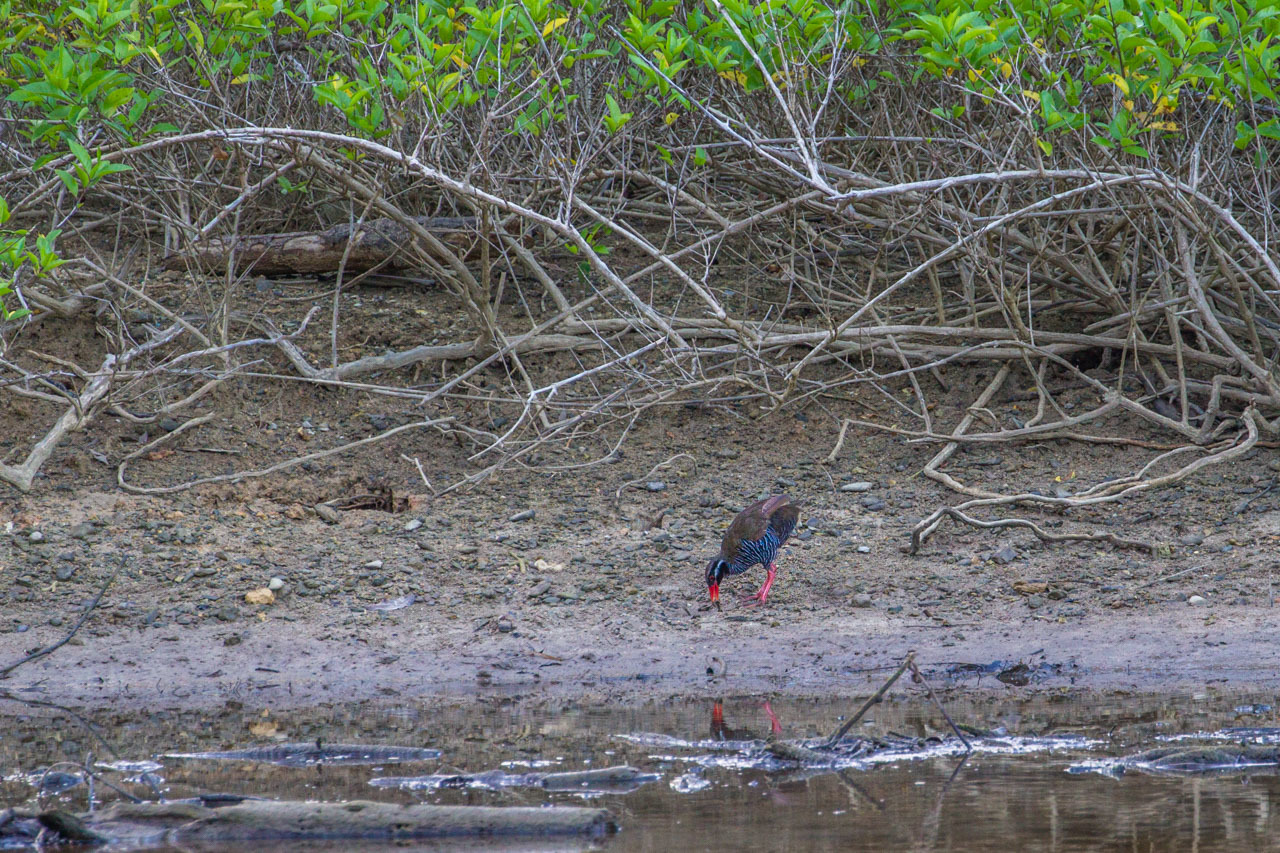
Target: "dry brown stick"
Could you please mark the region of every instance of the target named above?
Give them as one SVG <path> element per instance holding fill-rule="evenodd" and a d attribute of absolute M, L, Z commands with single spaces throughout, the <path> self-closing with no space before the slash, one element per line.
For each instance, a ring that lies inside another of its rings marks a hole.
<path fill-rule="evenodd" d="M 834 747 L 861 719 L 871 707 L 880 702 L 887 691 L 903 674 L 913 664 L 915 652 L 911 651 L 906 656 L 896 671 L 836 732 L 831 735 L 823 746 L 828 749 Z"/>
<path fill-rule="evenodd" d="M 377 442 L 410 429 L 429 427 L 440 427 L 451 423 L 456 419 L 451 417 L 416 422 L 395 427 L 372 436 L 325 450 L 285 460 L 262 469 L 252 470 L 199 478 L 175 485 L 160 487 L 144 487 L 131 484 L 124 480 L 126 467 L 131 460 L 190 427 L 206 422 L 215 415 L 211 413 L 186 422 L 177 429 L 160 437 L 122 459 L 117 469 L 117 482 L 122 489 L 139 494 L 171 494 L 201 485 L 216 483 L 237 482 L 244 479 L 265 476 L 308 462 Z"/>
<path fill-rule="evenodd" d="M 929 697 L 940 711 L 956 735 L 965 746 L 968 752 L 973 752 L 973 747 L 963 733 L 954 722 L 927 680 L 913 660 L 909 665 L 915 681 L 924 685 Z"/>
<path fill-rule="evenodd" d="M 76 623 L 62 639 L 50 645 L 40 649 L 9 665 L 0 669 L 0 679 L 5 679 L 15 670 L 25 664 L 50 654 L 70 641 L 80 629 L 96 608 L 104 595 L 113 582 L 125 563 L 125 555 L 121 551 L 119 563 L 107 578 L 93 599 L 85 606 L 84 611 Z"/>
<path fill-rule="evenodd" d="M 1208 330 L 1215 340 L 1237 360 L 1240 369 L 1250 374 L 1261 389 L 1266 391 L 1273 400 L 1280 400 L 1280 384 L 1276 383 L 1267 367 L 1259 364 L 1242 349 L 1222 326 L 1217 314 L 1209 304 L 1194 267 L 1185 229 L 1180 223 L 1175 226 L 1175 237 L 1179 259 L 1189 294 Z"/>
<path fill-rule="evenodd" d="M 953 436 L 962 436 L 972 424 L 975 418 L 975 411 L 985 407 L 1004 384 L 1012 370 L 1012 364 L 1007 363 L 1002 366 L 987 386 L 966 412 L 960 423 L 953 432 Z M 956 481 L 948 475 L 938 470 L 955 452 L 959 445 L 957 441 L 952 441 L 942 448 L 924 467 L 922 474 L 951 487 Z"/>
<path fill-rule="evenodd" d="M 119 355 L 111 354 L 105 358 L 101 367 L 77 396 L 72 399 L 72 404 L 30 451 L 25 461 L 19 465 L 0 464 L 0 479 L 11 484 L 23 492 L 29 491 L 39 470 L 68 433 L 83 426 L 92 416 L 93 410 L 111 391 L 115 370 L 125 365 L 135 357 L 162 345 L 175 338 L 183 331 L 176 323 L 143 343 Z"/>

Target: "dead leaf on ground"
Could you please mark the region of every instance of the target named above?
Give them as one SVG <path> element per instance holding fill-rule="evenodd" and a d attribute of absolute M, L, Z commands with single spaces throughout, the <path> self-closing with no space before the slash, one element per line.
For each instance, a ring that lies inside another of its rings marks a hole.
<path fill-rule="evenodd" d="M 248 727 L 251 734 L 260 737 L 267 737 L 276 735 L 279 728 L 277 723 L 272 720 L 261 720 L 250 723 Z"/>
<path fill-rule="evenodd" d="M 246 603 L 254 605 L 270 605 L 275 603 L 275 595 L 273 591 L 265 587 L 252 590 L 245 594 L 245 599 Z"/>

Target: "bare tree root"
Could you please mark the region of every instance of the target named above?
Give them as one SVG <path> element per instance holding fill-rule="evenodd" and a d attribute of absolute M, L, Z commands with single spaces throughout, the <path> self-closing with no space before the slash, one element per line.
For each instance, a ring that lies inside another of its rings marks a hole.
<path fill-rule="evenodd" d="M 1108 532 L 1098 533 L 1067 533 L 1057 534 L 1046 531 L 1033 522 L 1019 518 L 998 519 L 991 521 L 984 521 L 968 515 L 954 507 L 942 507 L 929 518 L 935 522 L 926 530 L 919 525 L 913 530 L 911 546 L 904 548 L 905 552 L 913 555 L 918 553 L 924 537 L 931 534 L 937 529 L 937 522 L 943 517 L 949 517 L 981 529 L 1027 528 L 1042 541 L 1053 543 L 1076 541 L 1088 541 L 1105 542 L 1119 547 L 1142 550 L 1154 555 L 1157 547 L 1152 543 L 1120 537 Z"/>
<path fill-rule="evenodd" d="M 38 315 L 56 322 L 91 312 L 109 351 L 128 354 L 155 333 L 155 317 L 196 343 L 187 354 L 170 345 L 144 351 L 148 363 L 84 371 L 44 346 L 19 358 L 7 344 L 23 327 L 0 328 L 0 388 L 28 400 L 74 406 L 23 465 L 0 467 L 0 478 L 24 490 L 63 434 L 99 408 L 139 422 L 181 412 L 226 380 L 296 382 L 415 400 L 431 410 L 418 423 L 467 442 L 479 471 L 432 490 L 444 496 L 510 467 L 566 472 L 613 460 L 643 415 L 677 404 L 752 419 L 793 408 L 879 402 L 893 417 L 844 417 L 828 463 L 870 429 L 941 447 L 922 473 L 965 499 L 930 515 L 911 535 L 915 553 L 946 517 L 991 528 L 1024 527 L 1046 541 L 1099 538 L 1100 534 L 1046 534 L 1034 521 L 976 519 L 971 509 L 1014 504 L 1057 511 L 1121 499 L 1231 460 L 1280 428 L 1280 268 L 1262 236 L 1277 233 L 1268 175 L 1231 156 L 1221 169 L 1192 174 L 1175 140 L 1151 140 L 1151 159 L 1134 167 L 1064 138 L 1056 154 L 1039 155 L 1034 129 L 1011 104 L 1007 143 L 997 152 L 985 139 L 939 138 L 917 99 L 859 112 L 830 93 L 863 73 L 843 51 L 824 71 L 827 86 L 787 88 L 767 77 L 757 99 L 727 99 L 688 75 L 667 82 L 693 105 L 690 120 L 667 125 L 661 154 L 631 131 L 665 117 L 638 111 L 624 132 L 604 134 L 589 80 L 559 126 L 537 137 L 501 132 L 507 118 L 459 119 L 448 134 L 426 123 L 376 141 L 358 138 L 325 116 L 311 116 L 315 129 L 224 124 L 242 108 L 193 106 L 186 127 L 210 127 L 101 153 L 134 168 L 104 178 L 99 190 L 162 237 L 166 254 L 226 272 L 216 280 L 197 269 L 179 286 L 129 277 L 105 260 L 84 262 L 94 279 L 19 281 Z M 342 297 L 369 280 L 345 275 L 367 263 L 349 246 L 325 256 L 337 269 L 325 339 L 286 330 L 297 316 L 245 298 L 257 235 L 323 226 L 265 208 L 272 182 L 288 173 L 343 204 L 333 235 L 369 231 L 371 218 L 393 224 L 397 245 L 379 247 L 426 271 L 457 320 L 447 334 L 341 359 Z M 1052 438 L 1153 450 L 1141 469 L 1066 497 L 995 493 L 945 470 L 959 447 L 1024 443 Z M 30 217 L 67 204 L 55 173 L 70 162 L 63 158 L 0 176 L 16 185 L 14 215 Z M 275 473 L 314 455 L 257 470 L 152 488 L 127 481 L 126 470 L 139 456 L 206 421 L 198 417 L 119 462 L 121 488 L 157 493 Z M 995 371 L 995 377 L 958 416 L 945 403 L 955 369 Z M 102 216 L 81 216 L 80 229 L 102 228 Z M 459 223 L 447 240 L 430 222 Z M 391 430 L 324 455 L 394 436 Z"/>
<path fill-rule="evenodd" d="M 68 433 L 84 428 L 94 416 L 111 391 L 115 373 L 142 354 L 155 349 L 179 336 L 182 330 L 178 325 L 173 325 L 155 335 L 149 340 L 119 354 L 108 355 L 98 370 L 92 375 L 80 393 L 71 398 L 71 405 L 46 434 L 34 446 L 23 463 L 19 465 L 0 464 L 0 479 L 11 484 L 24 493 L 29 491 L 40 469 Z"/>
<path fill-rule="evenodd" d="M 1145 473 L 1160 462 L 1185 450 L 1205 451 L 1198 448 L 1180 448 L 1161 455 L 1136 475 L 1099 483 L 1076 496 L 1057 497 L 1028 493 L 1012 495 L 982 496 L 953 507 L 942 507 L 916 524 L 912 532 L 908 553 L 916 554 L 925 541 L 936 531 L 943 518 L 950 517 L 980 528 L 1026 527 L 1044 541 L 1089 540 L 1107 541 L 1120 547 L 1139 548 L 1154 553 L 1155 545 L 1116 537 L 1109 533 L 1093 534 L 1050 534 L 1028 521 L 1020 519 L 1006 519 L 984 522 L 967 515 L 966 511 L 974 508 L 1018 504 L 1036 505 L 1061 509 L 1090 506 L 1113 502 L 1140 492 L 1166 487 L 1181 481 L 1210 466 L 1223 464 L 1239 458 L 1254 448 L 1259 440 L 1259 417 L 1251 408 L 1244 413 L 1245 434 L 1225 448 L 1200 458 L 1165 475 L 1147 478 Z"/>

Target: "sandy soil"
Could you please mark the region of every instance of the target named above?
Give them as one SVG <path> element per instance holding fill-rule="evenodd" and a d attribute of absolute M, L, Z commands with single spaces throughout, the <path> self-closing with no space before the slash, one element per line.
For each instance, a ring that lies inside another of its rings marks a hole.
<path fill-rule="evenodd" d="M 938 677 L 1001 690 L 1075 687 L 1180 688 L 1217 682 L 1243 688 L 1279 685 L 1272 588 L 1280 514 L 1276 450 L 1262 449 L 1229 469 L 1209 471 L 1176 488 L 1088 511 L 1035 516 L 1057 530 L 1104 530 L 1168 546 L 1161 557 L 1089 544 L 1043 545 L 1027 532 L 977 531 L 946 524 L 917 557 L 901 553 L 915 520 L 957 497 L 918 474 L 936 448 L 881 434 L 853 433 L 836 463 L 824 464 L 844 416 L 899 418 L 881 397 L 853 393 L 849 400 L 761 417 L 746 407 L 677 407 L 643 420 L 615 461 L 555 475 L 517 468 L 468 493 L 433 500 L 408 457 L 417 457 L 436 485 L 478 470 L 467 449 L 433 434 L 409 432 L 374 447 L 266 478 L 149 498 L 117 489 L 114 464 L 158 430 L 107 417 L 57 451 L 32 494 L 0 493 L 0 663 L 62 637 L 110 572 L 123 561 L 123 571 L 74 643 L 15 672 L 2 687 L 33 698 L 82 705 L 201 707 L 236 699 L 277 706 L 388 697 L 589 696 L 627 701 L 716 692 L 826 694 L 860 691 L 911 648 Z M 422 418 L 412 403 L 339 391 L 245 382 L 207 401 L 221 417 L 134 464 L 129 477 L 153 486 L 256 467 Z M 702 572 L 732 514 L 759 495 L 782 491 L 801 503 L 803 524 L 780 560 L 781 574 L 767 610 L 736 609 L 734 593 L 754 590 L 759 574 L 727 585 L 726 612 L 705 611 Z M 948 469 L 965 481 L 996 489 L 1072 489 L 1139 469 L 1156 451 L 1052 441 L 958 453 Z M 421 340 L 410 291 L 353 294 L 350 357 Z M 0 453 L 21 453 L 54 412 L 25 402 L 0 413 Z M 990 373 L 955 371 L 934 415 L 942 429 L 955 422 Z M 324 501 L 390 492 L 394 511 L 351 509 L 326 522 L 313 507 Z M 989 406 L 997 418 L 1011 417 L 1029 404 L 1014 386 Z M 1034 670 L 1025 688 L 996 682 L 992 673 L 1022 661 Z M 273 605 L 248 604 L 244 596 L 277 578 L 283 584 Z M 1150 442 L 1166 440 L 1118 420 L 1105 428 Z M 494 421 L 501 411 L 477 404 L 458 415 Z M 65 355 L 94 364 L 93 346 L 81 340 Z M 369 607 L 413 595 L 413 605 L 387 612 Z M 56 348 L 37 334 L 28 346 Z"/>

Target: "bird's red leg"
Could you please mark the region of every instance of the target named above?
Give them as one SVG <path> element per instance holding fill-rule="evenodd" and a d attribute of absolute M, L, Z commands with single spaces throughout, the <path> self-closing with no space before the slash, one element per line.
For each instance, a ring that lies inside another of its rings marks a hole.
<path fill-rule="evenodd" d="M 763 701 L 762 708 L 769 717 L 771 726 L 771 732 L 775 735 L 782 734 L 782 727 L 780 721 L 772 709 L 768 700 Z"/>
<path fill-rule="evenodd" d="M 742 601 L 743 606 L 755 606 L 756 603 L 763 605 L 767 603 L 767 597 L 776 577 L 777 569 L 775 564 L 770 564 L 767 568 L 767 576 L 761 588 L 756 594 L 747 597 Z"/>

